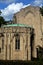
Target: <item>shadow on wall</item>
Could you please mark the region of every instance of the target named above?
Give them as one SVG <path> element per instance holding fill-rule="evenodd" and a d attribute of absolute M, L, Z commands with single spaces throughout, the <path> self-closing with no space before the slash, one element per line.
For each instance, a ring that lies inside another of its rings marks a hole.
<path fill-rule="evenodd" d="M 37 59 L 39 60 L 43 60 L 43 48 L 40 46 L 39 45 L 37 49 L 36 47 L 37 51 Z"/>
<path fill-rule="evenodd" d="M 33 48 L 34 44 L 34 41 L 35 37 L 34 28 L 31 32 L 30 42 L 31 50 L 31 61 L 33 59 L 33 55 L 32 54 L 34 47 Z"/>

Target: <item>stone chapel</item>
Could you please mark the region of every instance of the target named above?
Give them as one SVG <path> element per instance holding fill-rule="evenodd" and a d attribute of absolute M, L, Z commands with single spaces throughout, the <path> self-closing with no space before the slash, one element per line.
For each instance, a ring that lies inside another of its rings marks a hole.
<path fill-rule="evenodd" d="M 0 60 L 32 60 L 32 57 L 35 58 L 39 57 L 37 55 L 37 51 L 39 48 L 39 46 L 43 48 L 43 17 L 40 13 L 40 8 L 39 7 L 29 6 L 27 7 L 22 9 L 18 12 L 15 14 L 14 14 L 13 18 L 13 22 L 11 24 L 3 25 L 1 26 L 0 31 Z"/>

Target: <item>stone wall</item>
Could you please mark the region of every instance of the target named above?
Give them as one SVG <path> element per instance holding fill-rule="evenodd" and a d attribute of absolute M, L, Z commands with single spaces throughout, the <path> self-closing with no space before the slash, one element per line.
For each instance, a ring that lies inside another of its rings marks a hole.
<path fill-rule="evenodd" d="M 16 23 L 22 24 L 26 24 L 32 26 L 34 29 L 35 36 L 34 47 L 34 48 L 33 52 L 34 50 L 33 55 L 36 59 L 37 55 L 37 53 L 36 49 L 38 45 L 42 47 L 43 45 L 43 43 L 41 39 L 42 39 L 43 26 L 43 16 L 41 16 L 40 12 L 40 8 L 38 7 L 31 6 L 27 7 L 23 9 L 20 9 L 22 10 L 14 15 L 15 17 L 16 15 Z M 13 24 L 15 22 L 13 18 Z"/>
<path fill-rule="evenodd" d="M 4 45 L 3 43 L 4 47 L 3 49 L 1 48 L 2 51 L 0 53 L 0 60 L 31 60 L 31 52 L 30 39 L 30 28 L 28 28 L 28 29 L 24 27 L 25 28 L 19 27 L 4 27 L 6 28 L 2 27 L 2 33 L 4 36 L 5 37 L 2 36 L 0 38 L 0 47 L 2 47 L 2 37 L 3 37 L 4 41 Z M 20 36 L 20 49 L 18 50 L 15 49 L 15 36 L 17 32 Z M 27 52 L 28 49 L 28 53 Z M 28 56 L 26 55 L 28 54 Z M 0 34 L 1 34 L 1 33 L 0 32 Z"/>

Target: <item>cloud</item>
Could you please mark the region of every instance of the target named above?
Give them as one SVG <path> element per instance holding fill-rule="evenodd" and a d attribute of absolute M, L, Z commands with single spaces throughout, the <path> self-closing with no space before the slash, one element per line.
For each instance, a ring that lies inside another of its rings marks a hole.
<path fill-rule="evenodd" d="M 21 1 L 21 3 L 14 3 L 10 4 L 5 8 L 1 10 L 2 12 L 2 14 L 1 14 L 4 18 L 5 20 L 9 20 L 13 18 L 14 13 L 16 13 L 20 11 L 21 9 L 31 5 L 31 4 L 24 5 Z M 34 6 L 38 6 L 42 7 L 43 1 L 43 0 L 34 0 L 33 3 Z M 12 1 L 17 1 L 15 0 L 6 0 L 7 3 L 7 1 L 11 2 Z"/>
<path fill-rule="evenodd" d="M 42 6 L 43 2 L 43 0 L 36 0 L 33 2 L 35 6 Z"/>
<path fill-rule="evenodd" d="M 20 11 L 20 9 L 24 8 L 30 5 L 31 4 L 25 5 L 22 4 L 24 3 L 15 3 L 17 4 L 13 3 L 9 5 L 5 8 L 1 10 L 2 12 L 2 14 L 1 15 L 5 18 L 3 19 L 8 20 L 12 19 L 14 13 L 18 13 L 16 12 Z"/>

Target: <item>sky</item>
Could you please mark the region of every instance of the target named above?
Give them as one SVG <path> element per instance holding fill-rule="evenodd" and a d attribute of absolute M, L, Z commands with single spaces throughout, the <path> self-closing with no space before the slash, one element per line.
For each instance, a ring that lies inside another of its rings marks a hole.
<path fill-rule="evenodd" d="M 43 0 L 0 0 L 0 9 L 2 12 L 1 16 L 3 16 L 5 20 L 12 20 L 14 14 L 21 10 L 21 9 L 31 5 L 32 6 L 37 6 L 42 7 L 43 5 Z"/>

